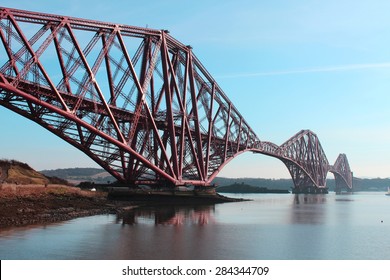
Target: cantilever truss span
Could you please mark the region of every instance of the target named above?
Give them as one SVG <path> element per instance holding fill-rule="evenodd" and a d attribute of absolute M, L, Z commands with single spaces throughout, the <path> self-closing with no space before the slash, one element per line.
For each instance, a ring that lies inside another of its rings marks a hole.
<path fill-rule="evenodd" d="M 328 171 L 328 161 L 316 134 L 315 134 L 309 130 L 302 130 L 276 149 L 276 151 L 271 155 L 281 160 L 287 167 L 292 177 L 297 192 L 306 192 L 308 188 L 317 187 L 318 189 L 322 189 L 326 187 L 326 175 Z"/>
<path fill-rule="evenodd" d="M 345 154 L 340 154 L 336 160 L 336 161 L 334 165 L 329 167 L 329 171 L 333 173 L 335 177 L 335 184 L 336 182 L 335 191 L 340 193 L 343 189 L 348 191 L 352 191 L 353 183 L 353 173 L 350 168 L 347 158 Z"/>
<path fill-rule="evenodd" d="M 0 104 L 36 122 L 84 152 L 122 182 L 166 183 L 176 185 L 187 183 L 205 185 L 209 184 L 221 167 L 235 155 L 255 146 L 259 139 L 197 58 L 193 55 L 191 47 L 181 44 L 165 31 L 148 29 L 2 8 L 0 12 L 0 34 L 3 47 L 0 51 L 1 81 Z"/>
<path fill-rule="evenodd" d="M 135 185 L 139 184 L 175 186 L 189 184 L 207 187 L 223 167 L 238 154 L 247 151 L 253 151 L 277 157 L 286 164 L 297 186 L 311 184 L 318 187 L 325 186 L 321 178 L 329 166 L 321 147 L 313 153 L 315 147 L 320 147 L 318 139 L 311 133 L 297 135 L 281 146 L 260 140 L 209 73 L 193 53 L 192 48 L 179 42 L 164 31 L 34 12 L 0 8 L 0 105 L 5 107 L 37 123 L 85 153 L 115 177 L 118 181 Z"/>
<path fill-rule="evenodd" d="M 261 149 L 254 152 L 265 154 L 279 159 L 285 164 L 289 171 L 294 183 L 294 192 L 299 193 L 320 193 L 327 192 L 326 178 L 329 171 L 335 174 L 337 191 L 343 188 L 348 190 L 352 190 L 352 174 L 345 154 L 340 154 L 333 166 L 329 165 L 326 155 L 316 134 L 309 130 L 301 130 L 280 146 L 274 144 L 269 142 L 262 142 Z"/>

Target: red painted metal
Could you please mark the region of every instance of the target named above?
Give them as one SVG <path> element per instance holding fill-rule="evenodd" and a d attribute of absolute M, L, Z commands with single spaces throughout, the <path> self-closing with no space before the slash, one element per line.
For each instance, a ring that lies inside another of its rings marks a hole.
<path fill-rule="evenodd" d="M 329 171 L 333 173 L 335 177 L 336 188 L 335 189 L 336 192 L 341 192 L 342 189 L 346 189 L 348 191 L 352 191 L 353 185 L 353 174 L 351 171 L 347 158 L 345 154 L 340 154 L 336 160 L 334 165 L 330 166 Z"/>
<path fill-rule="evenodd" d="M 130 184 L 155 184 L 166 186 L 176 186 L 188 184 L 200 186 L 209 186 L 220 170 L 236 156 L 246 151 L 258 152 L 279 158 L 287 165 L 297 187 L 309 185 L 324 187 L 323 177 L 328 168 L 328 163 L 316 135 L 309 131 L 302 131 L 281 146 L 260 140 L 209 73 L 193 53 L 191 47 L 184 45 L 169 35 L 167 31 L 144 28 L 5 8 L 0 8 L 0 105 L 5 107 L 39 124 L 82 151 L 113 175 L 118 181 Z"/>
<path fill-rule="evenodd" d="M 329 170 L 329 166 L 328 161 L 316 134 L 309 130 L 302 130 L 296 134 L 280 146 L 279 147 L 272 143 L 267 142 L 263 142 L 262 150 L 261 153 L 275 157 L 281 160 L 287 167 L 292 177 L 294 184 L 294 193 L 320 193 L 327 192 L 326 181 L 326 177 Z"/>
<path fill-rule="evenodd" d="M 81 150 L 91 157 L 121 182 L 156 182 L 169 185 L 209 185 L 216 172 L 237 153 L 254 147 L 254 143 L 259 142 L 258 138 L 197 58 L 193 55 L 191 47 L 185 46 L 173 38 L 165 31 L 155 30 L 32 12 L 1 8 L 0 33 L 4 49 L 0 59 L 2 76 L 5 83 L 1 84 L 1 105 L 6 107 L 33 120 Z M 243 132 L 246 136 L 237 136 Z"/>
<path fill-rule="evenodd" d="M 296 192 L 307 192 L 307 188 L 314 186 L 318 188 L 326 188 L 326 177 L 328 170 L 328 161 L 316 134 L 308 130 L 302 130 L 286 142 L 280 146 L 280 154 L 284 157 L 283 161 L 286 165 L 293 179 L 295 186 Z"/>

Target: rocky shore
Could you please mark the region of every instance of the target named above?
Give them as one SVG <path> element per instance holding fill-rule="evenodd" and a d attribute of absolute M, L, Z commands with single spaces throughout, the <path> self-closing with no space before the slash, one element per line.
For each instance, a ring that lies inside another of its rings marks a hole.
<path fill-rule="evenodd" d="M 126 210 L 145 205 L 157 205 L 166 204 L 171 205 L 208 204 L 243 201 L 244 200 L 229 198 L 218 194 L 214 191 L 188 191 L 160 190 L 156 191 L 148 190 L 131 190 L 121 187 L 117 188 L 111 187 L 109 192 L 84 190 L 69 185 L 68 181 L 55 177 L 47 177 L 31 168 L 28 164 L 12 160 L 0 160 L 0 229 L 18 226 L 53 223 L 81 217 L 103 214 L 125 214 Z"/>
<path fill-rule="evenodd" d="M 136 206 L 134 202 L 128 201 L 116 201 L 107 199 L 107 194 L 103 192 L 82 191 L 78 188 L 61 185 L 30 185 L 0 184 L 0 229 L 10 227 L 37 224 L 44 224 L 68 220 L 75 218 L 100 214 L 119 213 L 124 210 Z"/>

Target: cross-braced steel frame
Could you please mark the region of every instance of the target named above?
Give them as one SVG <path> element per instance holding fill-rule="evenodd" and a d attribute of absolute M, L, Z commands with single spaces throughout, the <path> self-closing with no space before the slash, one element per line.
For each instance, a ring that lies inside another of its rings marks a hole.
<path fill-rule="evenodd" d="M 287 167 L 293 179 L 295 187 L 294 191 L 299 193 L 304 192 L 312 192 L 311 188 L 315 186 L 319 190 L 326 189 L 326 178 L 329 163 L 323 150 L 317 135 L 309 130 L 302 130 L 280 146 L 278 154 Z"/>
<path fill-rule="evenodd" d="M 333 166 L 329 164 L 326 155 L 316 134 L 309 130 L 302 130 L 296 134 L 280 146 L 278 146 L 270 142 L 261 142 L 261 149 L 255 152 L 264 154 L 278 158 L 285 164 L 289 171 L 294 183 L 293 193 L 327 193 L 328 189 L 326 185 L 327 172 L 331 172 L 335 175 L 336 187 L 336 192 L 343 188 L 352 190 L 352 175 L 347 158 L 345 154 L 340 154 Z"/>
<path fill-rule="evenodd" d="M 0 104 L 36 122 L 84 152 L 122 182 L 179 185 L 183 184 L 208 185 L 224 165 L 237 154 L 256 146 L 259 140 L 255 134 L 198 59 L 193 55 L 191 47 L 182 44 L 173 38 L 165 31 L 148 29 L 2 8 L 0 12 L 0 36 L 4 47 L 1 51 L 1 83 Z"/>
<path fill-rule="evenodd" d="M 340 154 L 336 160 L 335 164 L 332 167 L 331 165 L 329 171 L 333 173 L 335 177 L 335 191 L 340 193 L 343 189 L 348 191 L 352 191 L 353 185 L 353 174 L 351 171 L 347 158 L 345 154 Z"/>
<path fill-rule="evenodd" d="M 327 192 L 326 183 L 326 177 L 328 170 L 328 161 L 316 134 L 309 130 L 302 130 L 296 134 L 280 146 L 267 142 L 262 142 L 262 149 L 261 153 L 269 155 L 278 158 L 285 164 L 289 171 L 294 183 L 294 187 L 293 192 L 298 193 L 318 193 Z"/>
<path fill-rule="evenodd" d="M 188 184 L 199 186 L 209 186 L 220 170 L 237 155 L 247 151 L 253 151 L 277 157 L 286 164 L 294 180 L 296 187 L 305 186 L 311 183 L 319 187 L 326 185 L 322 179 L 328 164 L 317 137 L 311 132 L 301 132 L 280 147 L 270 142 L 261 142 L 209 73 L 192 52 L 192 48 L 181 43 L 169 35 L 167 31 L 150 29 L 5 8 L 0 9 L 0 105 L 34 121 L 82 151 L 110 173 L 119 181 L 131 185 L 142 184 L 164 186 L 176 186 Z"/>

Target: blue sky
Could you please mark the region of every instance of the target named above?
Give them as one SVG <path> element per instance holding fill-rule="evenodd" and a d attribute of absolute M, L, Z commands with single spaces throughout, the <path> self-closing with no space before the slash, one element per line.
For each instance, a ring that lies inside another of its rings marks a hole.
<path fill-rule="evenodd" d="M 270 1 L 218 1 L 202 0 L 194 1 L 176 0 L 124 1 L 97 1 L 83 0 L 51 1 L 3 0 L 1 5 L 7 7 L 66 15 L 158 29 L 168 29 L 171 35 L 185 44 L 191 45 L 195 54 L 202 62 L 260 138 L 280 145 L 301 129 L 310 129 L 318 135 L 330 163 L 335 161 L 339 153 L 346 153 L 355 177 L 390 177 L 390 48 L 390 18 L 388 14 L 390 2 L 385 0 L 357 1 L 330 0 L 326 1 L 305 0 L 299 1 L 278 0 Z M 72 167 L 88 167 L 97 165 L 76 149 L 37 125 L 0 106 L 1 131 L 0 144 L 0 158 L 11 158 L 27 162 L 37 170 Z M 222 170 L 219 176 L 238 177 L 289 178 L 288 171 L 280 161 L 266 156 L 245 153 L 235 159 Z"/>

